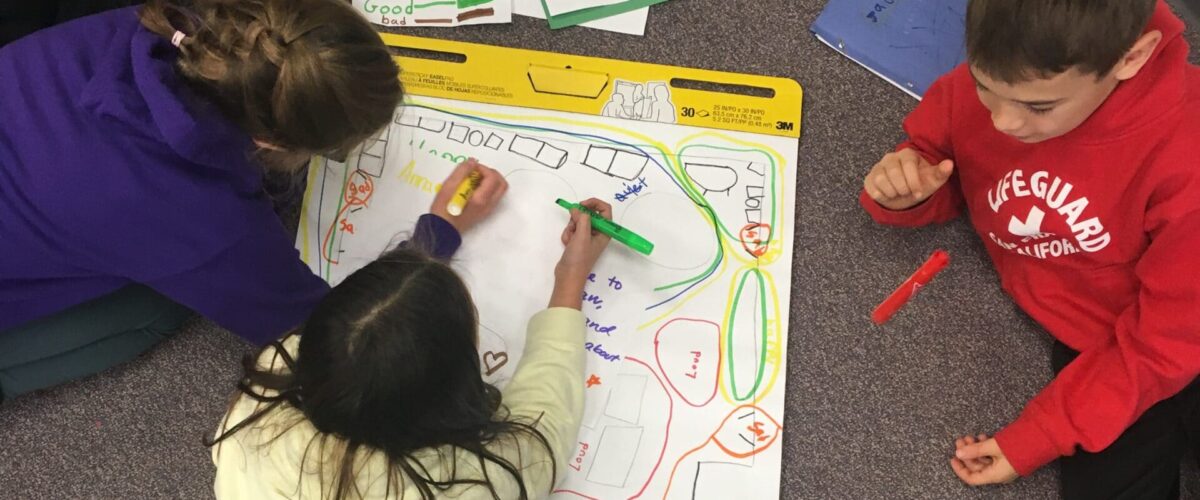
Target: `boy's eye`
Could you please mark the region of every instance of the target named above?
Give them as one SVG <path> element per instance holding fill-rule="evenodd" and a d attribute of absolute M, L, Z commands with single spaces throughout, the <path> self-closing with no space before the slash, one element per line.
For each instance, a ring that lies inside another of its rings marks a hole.
<path fill-rule="evenodd" d="M 1045 114 L 1050 112 L 1055 108 L 1051 107 L 1036 107 L 1030 106 L 1026 108 L 1031 112 L 1035 114 Z"/>

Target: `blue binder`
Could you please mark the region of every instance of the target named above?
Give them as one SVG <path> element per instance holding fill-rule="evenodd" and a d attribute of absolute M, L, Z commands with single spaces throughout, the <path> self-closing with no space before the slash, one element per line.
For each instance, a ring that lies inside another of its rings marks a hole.
<path fill-rule="evenodd" d="M 831 0 L 810 29 L 822 41 L 908 93 L 919 99 L 936 79 L 965 61 L 965 33 L 964 24 L 967 0 Z"/>

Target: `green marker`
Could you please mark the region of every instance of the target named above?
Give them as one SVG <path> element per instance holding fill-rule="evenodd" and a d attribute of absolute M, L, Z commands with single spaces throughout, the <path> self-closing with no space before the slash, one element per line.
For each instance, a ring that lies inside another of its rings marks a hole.
<path fill-rule="evenodd" d="M 642 237 L 580 204 L 569 202 L 560 198 L 555 201 L 560 206 L 568 210 L 576 209 L 591 216 L 592 228 L 628 246 L 634 250 L 645 255 L 650 255 L 654 247 L 652 243 Z"/>

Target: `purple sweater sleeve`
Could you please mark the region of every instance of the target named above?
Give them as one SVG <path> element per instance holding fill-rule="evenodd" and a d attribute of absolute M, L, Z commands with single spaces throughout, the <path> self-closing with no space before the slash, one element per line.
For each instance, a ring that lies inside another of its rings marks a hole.
<path fill-rule="evenodd" d="M 304 322 L 312 310 L 329 290 L 328 285 L 313 273 L 299 258 L 298 253 L 280 227 L 278 231 L 250 233 L 207 262 L 190 270 L 155 280 L 148 285 L 253 343 L 264 345 Z M 425 214 L 418 219 L 411 238 L 399 246 L 421 250 L 440 260 L 447 260 L 457 251 L 462 239 L 453 225 L 436 215 Z"/>
<path fill-rule="evenodd" d="M 313 273 L 301 259 L 281 226 L 277 231 L 251 232 L 208 261 L 192 269 L 146 283 L 153 288 L 251 342 L 262 346 L 304 322 L 311 311 L 329 290 L 328 285 Z"/>
<path fill-rule="evenodd" d="M 443 218 L 433 214 L 425 214 L 418 219 L 410 239 L 400 244 L 399 248 L 411 248 L 420 250 L 439 260 L 448 261 L 461 245 L 461 236 L 455 227 Z"/>

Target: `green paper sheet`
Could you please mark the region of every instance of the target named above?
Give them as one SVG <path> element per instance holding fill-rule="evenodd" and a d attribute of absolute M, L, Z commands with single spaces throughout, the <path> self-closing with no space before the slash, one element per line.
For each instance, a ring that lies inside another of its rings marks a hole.
<path fill-rule="evenodd" d="M 570 12 L 555 16 L 551 15 L 545 0 L 541 0 L 541 3 L 551 29 L 558 29 L 577 25 L 583 23 L 624 13 L 641 8 L 665 2 L 667 0 L 630 0 L 616 4 L 594 7 Z"/>

